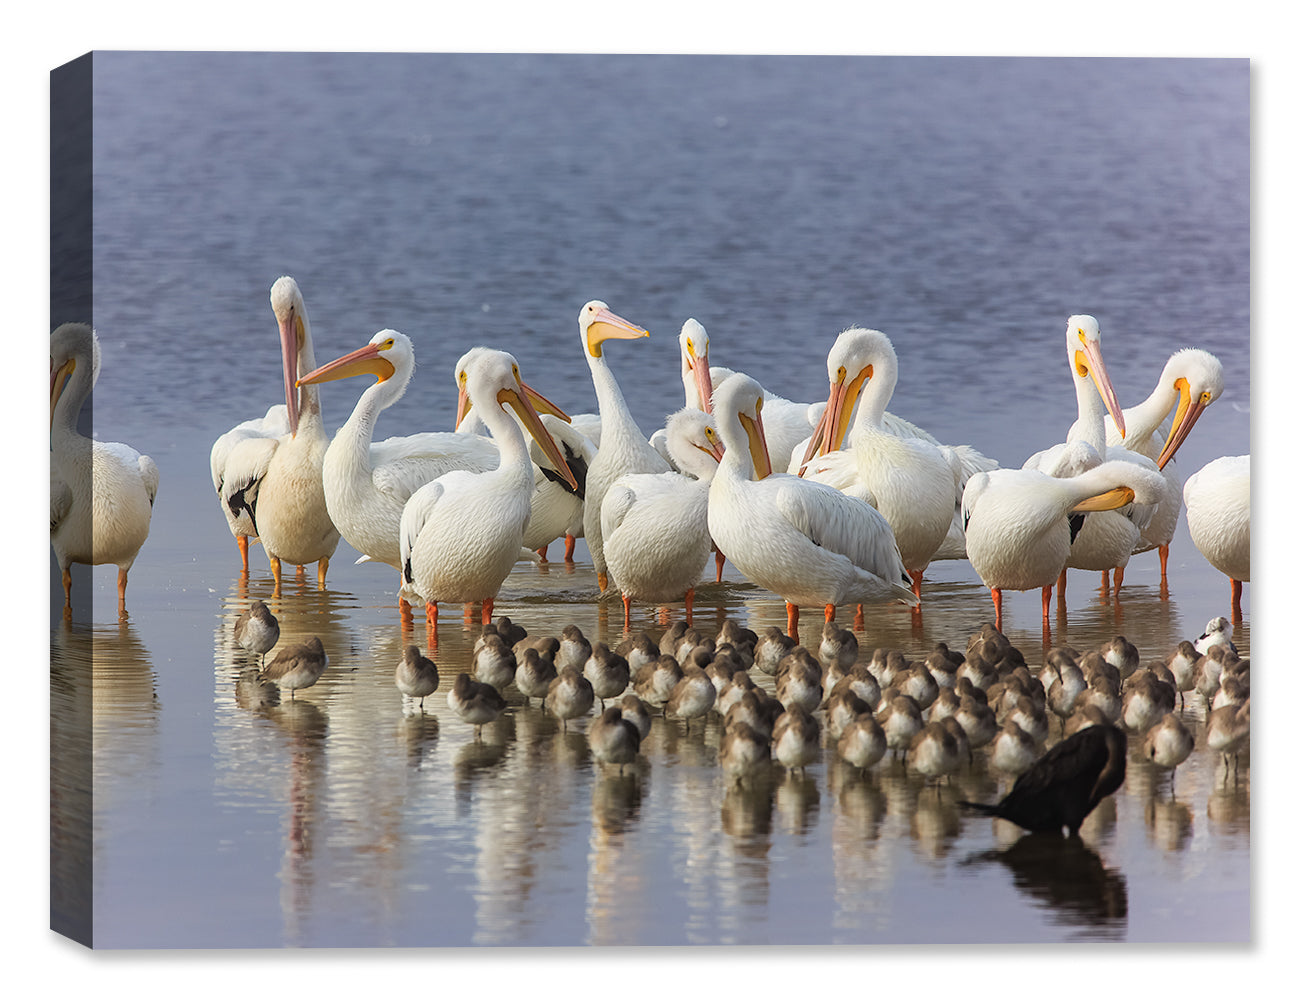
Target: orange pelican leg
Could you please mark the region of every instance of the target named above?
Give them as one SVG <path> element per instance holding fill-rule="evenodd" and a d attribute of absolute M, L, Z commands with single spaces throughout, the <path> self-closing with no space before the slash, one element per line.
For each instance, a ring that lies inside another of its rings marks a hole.
<path fill-rule="evenodd" d="M 688 626 L 692 624 L 693 617 L 694 590 L 692 586 L 685 594 L 685 607 L 686 623 Z"/>
<path fill-rule="evenodd" d="M 62 571 L 62 578 L 63 588 L 65 592 L 64 618 L 67 619 L 71 617 L 72 610 L 71 603 L 71 588 L 72 580 L 69 568 Z"/>
<path fill-rule="evenodd" d="M 797 641 L 798 633 L 799 610 L 796 605 L 786 602 L 787 616 L 787 634 Z"/>
<path fill-rule="evenodd" d="M 119 601 L 118 607 L 119 613 L 119 617 L 124 617 L 126 613 L 125 600 L 125 595 L 127 584 L 127 571 L 124 569 L 119 569 L 117 585 Z"/>
<path fill-rule="evenodd" d="M 921 594 L 920 588 L 922 579 L 922 571 L 908 571 L 912 581 L 912 591 L 919 601 Z"/>
<path fill-rule="evenodd" d="M 716 571 L 715 582 L 721 582 L 723 574 L 723 570 L 726 559 L 725 555 L 719 550 L 715 550 L 715 557 Z"/>
<path fill-rule="evenodd" d="M 597 577 L 599 590 L 603 594 L 608 588 L 608 577 L 606 573 L 602 572 L 598 572 Z"/>
<path fill-rule="evenodd" d="M 835 605 L 832 603 L 827 603 L 824 610 L 825 622 L 833 622 L 835 615 Z"/>
<path fill-rule="evenodd" d="M 574 562 L 574 552 L 576 544 L 576 536 L 566 533 L 565 540 L 565 553 L 564 562 L 571 564 Z"/>
<path fill-rule="evenodd" d="M 279 558 L 273 556 L 269 559 L 274 582 L 274 595 L 279 596 L 281 588 L 282 578 L 282 567 Z"/>
<path fill-rule="evenodd" d="M 1167 584 L 1167 566 L 1169 554 L 1169 545 L 1165 544 L 1158 547 L 1161 570 L 1161 584 Z"/>
<path fill-rule="evenodd" d="M 857 604 L 853 626 L 854 631 L 862 631 L 865 626 L 864 608 L 862 604 Z"/>
<path fill-rule="evenodd" d="M 437 618 L 438 614 L 437 603 L 429 600 L 426 604 L 426 628 L 428 644 L 430 650 L 436 649 L 437 639 Z"/>
<path fill-rule="evenodd" d="M 491 623 L 494 606 L 494 598 L 485 598 L 482 604 L 480 623 L 484 625 Z"/>
<path fill-rule="evenodd" d="M 625 593 L 621 596 L 624 607 L 624 632 L 630 631 L 630 612 L 631 600 L 629 595 Z"/>
<path fill-rule="evenodd" d="M 1056 585 L 1057 593 L 1058 606 L 1064 607 L 1066 592 L 1066 578 L 1067 570 L 1063 567 L 1060 572 Z"/>
<path fill-rule="evenodd" d="M 548 545 L 544 545 L 539 548 L 536 551 L 540 559 L 540 563 L 548 563 L 547 554 Z"/>
<path fill-rule="evenodd" d="M 1052 587 L 1050 585 L 1042 588 L 1042 609 L 1044 622 L 1048 622 L 1050 608 Z"/>
<path fill-rule="evenodd" d="M 1124 576 L 1124 567 L 1120 566 L 1115 568 L 1114 573 L 1114 593 L 1117 601 Z"/>
<path fill-rule="evenodd" d="M 318 561 L 318 590 L 325 590 L 325 580 L 329 565 L 329 557 L 327 556 Z"/>
<path fill-rule="evenodd" d="M 1002 593 L 1000 588 L 994 587 L 990 588 L 995 610 L 995 626 L 1000 632 L 1002 628 Z"/>
<path fill-rule="evenodd" d="M 1242 587 L 1242 581 L 1234 579 L 1231 580 L 1232 612 L 1234 621 L 1239 623 L 1242 619 L 1241 603 Z"/>
<path fill-rule="evenodd" d="M 242 571 L 245 576 L 249 573 L 248 552 L 249 543 L 247 535 L 237 535 L 236 540 L 241 554 L 242 566 Z"/>

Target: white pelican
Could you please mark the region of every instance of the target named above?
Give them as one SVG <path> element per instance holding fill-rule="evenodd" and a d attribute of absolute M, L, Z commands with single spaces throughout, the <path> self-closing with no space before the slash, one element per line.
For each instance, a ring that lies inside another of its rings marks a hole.
<path fill-rule="evenodd" d="M 747 578 L 786 600 L 789 636 L 797 638 L 798 606 L 823 605 L 827 621 L 833 619 L 836 604 L 900 602 L 913 606 L 917 603 L 887 520 L 867 503 L 828 486 L 785 474 L 773 475 L 761 416 L 763 397 L 760 385 L 748 376 L 733 375 L 714 390 L 714 411 L 725 452 L 709 490 L 708 528 L 717 545 Z"/>
<path fill-rule="evenodd" d="M 1112 510 L 1133 502 L 1151 503 L 1163 493 L 1165 483 L 1160 473 L 1119 460 L 1107 462 L 1072 477 L 1059 479 L 1033 469 L 1000 469 L 974 475 L 963 493 L 963 512 L 968 556 L 975 571 L 992 592 L 997 630 L 1002 628 L 1002 591 L 1042 588 L 1044 620 L 1046 624 L 1052 584 L 1056 582 L 1070 555 L 1072 529 L 1067 518 L 1073 512 Z"/>
<path fill-rule="evenodd" d="M 1176 352 L 1169 358 L 1151 395 L 1144 401 L 1123 411 L 1126 434 L 1122 436 L 1110 416 L 1106 416 L 1106 442 L 1109 454 L 1120 448 L 1146 456 L 1162 470 L 1169 485 L 1168 498 L 1159 505 L 1150 522 L 1142 531 L 1135 553 L 1159 549 L 1162 584 L 1166 584 L 1169 544 L 1175 531 L 1182 506 L 1183 481 L 1172 458 L 1206 408 L 1222 394 L 1224 385 L 1222 364 L 1215 356 L 1203 350 L 1188 348 Z M 1167 434 L 1162 434 L 1161 427 L 1172 414 L 1172 423 Z"/>
<path fill-rule="evenodd" d="M 257 492 L 279 438 L 289 434 L 287 407 L 282 403 L 271 406 L 264 416 L 244 421 L 218 438 L 210 452 L 210 465 L 214 488 L 220 499 L 223 512 L 241 553 L 243 574 L 248 574 L 248 545 L 258 540 L 250 512 L 256 502 Z M 238 448 L 239 458 L 232 463 L 232 454 Z"/>
<path fill-rule="evenodd" d="M 1125 434 L 1126 422 L 1101 355 L 1099 322 L 1090 315 L 1074 315 L 1067 320 L 1066 337 L 1067 360 L 1075 387 L 1078 417 L 1067 433 L 1066 441 L 1031 456 L 1022 466 L 1058 478 L 1072 477 L 1109 459 L 1128 461 L 1153 471 L 1156 463 L 1137 453 L 1116 448 L 1114 455 L 1107 450 L 1105 416 L 1109 412 L 1121 437 Z M 1167 487 L 1144 505 L 1123 510 L 1104 511 L 1084 518 L 1072 541 L 1062 575 L 1069 568 L 1104 571 L 1116 570 L 1116 593 L 1122 583 L 1123 570 L 1138 543 L 1142 529 L 1151 519 L 1158 503 L 1166 499 Z M 1064 598 L 1065 577 L 1058 578 L 1058 601 Z"/>
<path fill-rule="evenodd" d="M 872 503 L 889 523 L 918 601 L 922 573 L 947 537 L 958 502 L 953 466 L 936 445 L 920 437 L 900 437 L 884 429 L 882 420 L 897 381 L 898 360 L 891 342 L 881 331 L 852 328 L 841 333 L 826 357 L 830 388 L 826 409 L 804 456 L 806 463 L 801 475 L 810 480 L 828 484 Z M 852 441 L 848 450 L 841 450 L 856 405 Z"/>
<path fill-rule="evenodd" d="M 413 493 L 425 484 L 454 469 L 476 472 L 497 468 L 499 455 L 496 443 L 479 435 L 448 432 L 425 432 L 373 442 L 373 434 L 378 415 L 402 397 L 415 370 L 415 354 L 409 337 L 387 328 L 375 334 L 365 346 L 301 376 L 297 383 L 303 387 L 360 375 L 373 375 L 377 380 L 362 393 L 349 419 L 337 432 L 325 452 L 322 467 L 325 500 L 329 516 L 348 544 L 369 559 L 401 570 L 399 538 L 402 510 Z M 408 599 L 399 591 L 399 603 Z"/>
<path fill-rule="evenodd" d="M 242 504 L 249 512 L 251 524 L 268 555 L 277 591 L 281 585 L 281 561 L 303 566 L 312 562 L 318 563 L 318 584 L 323 587 L 328 564 L 340 537 L 327 511 L 321 469 L 328 442 L 321 413 L 318 390 L 313 386 L 295 387 L 295 380 L 316 368 L 314 350 L 305 304 L 295 279 L 284 275 L 273 284 L 270 299 L 280 332 L 288 432 L 272 439 L 250 435 L 230 449 L 221 478 L 221 495 L 228 509 L 236 513 Z"/>
<path fill-rule="evenodd" d="M 519 556 L 533 489 L 533 468 L 519 423 L 507 416 L 504 407 L 512 407 L 524 427 L 540 442 L 557 470 L 568 473 L 564 461 L 522 385 L 516 360 L 506 352 L 483 350 L 467 363 L 466 391 L 499 446 L 499 468 L 477 474 L 456 469 L 419 488 L 405 505 L 400 521 L 400 558 L 405 584 L 425 600 L 431 648 L 436 641 L 437 603 L 482 601 L 482 623 L 489 624 L 494 597 Z M 570 485 L 577 487 L 569 472 Z"/>
<path fill-rule="evenodd" d="M 1249 454 L 1215 459 L 1188 478 L 1183 491 L 1189 532 L 1196 547 L 1212 566 L 1230 578 L 1233 617 L 1240 621 L 1242 582 L 1250 581 L 1250 458 Z"/>
<path fill-rule="evenodd" d="M 564 562 L 572 564 L 576 539 L 584 535 L 583 523 L 587 472 L 597 453 L 597 444 L 570 424 L 549 412 L 542 412 L 542 421 L 555 440 L 569 469 L 578 485 L 576 492 L 550 463 L 537 442 L 530 439 L 529 450 L 535 469 L 532 515 L 525 533 L 524 547 L 536 551 L 545 563 L 548 544 L 561 536 L 565 538 Z"/>
<path fill-rule="evenodd" d="M 99 375 L 99 349 L 96 336 L 89 324 L 71 323 L 61 325 L 51 334 L 50 513 L 51 541 L 61 572 L 65 595 L 64 618 L 72 616 L 70 564 L 118 565 L 118 617 L 125 617 L 125 595 L 128 573 L 149 532 L 153 505 L 159 485 L 159 471 L 153 460 L 124 444 L 93 441 L 79 433 L 76 424 L 82 407 Z"/>
<path fill-rule="evenodd" d="M 709 486 L 723 453 L 712 419 L 700 410 L 685 408 L 670 416 L 667 425 L 670 452 L 680 472 L 624 475 L 609 486 L 602 503 L 602 533 L 608 569 L 621 592 L 625 611 L 624 629 L 630 629 L 630 608 L 633 599 L 655 603 L 685 600 L 687 622 L 691 620 L 694 592 L 712 548 L 707 521 Z"/>
<path fill-rule="evenodd" d="M 585 304 L 577 318 L 583 350 L 590 368 L 599 408 L 601 425 L 599 449 L 588 468 L 584 508 L 584 532 L 602 595 L 610 588 L 603 546 L 601 507 L 605 493 L 616 479 L 627 473 L 659 473 L 671 471 L 669 464 L 649 443 L 635 422 L 614 376 L 603 356 L 603 343 L 610 339 L 637 339 L 648 336 L 647 332 L 613 313 L 604 302 L 593 300 Z"/>
<path fill-rule="evenodd" d="M 682 380 L 685 406 L 711 413 L 710 397 L 718 384 L 737 373 L 733 369 L 709 366 L 709 338 L 704 326 L 692 318 L 685 322 L 679 335 Z M 784 469 L 790 464 L 790 457 L 800 442 L 806 441 L 817 420 L 811 413 L 818 413 L 820 404 L 794 403 L 764 389 L 765 421 L 769 452 L 774 469 Z"/>
<path fill-rule="evenodd" d="M 529 439 L 529 452 L 534 465 L 534 489 L 531 515 L 525 532 L 524 548 L 535 553 L 541 562 L 546 562 L 546 551 L 550 543 L 563 535 L 565 539 L 565 562 L 572 564 L 576 539 L 583 536 L 583 511 L 587 470 L 596 455 L 599 437 L 599 417 L 589 414 L 572 418 L 526 383 L 523 387 L 541 416 L 544 425 L 555 441 L 578 485 L 575 491 L 554 467 L 536 440 Z M 466 364 L 478 348 L 464 354 L 457 364 L 455 374 L 460 393 L 455 433 L 476 435 L 486 442 L 491 442 L 486 426 L 474 411 L 468 411 L 468 401 L 464 391 Z M 584 421 L 583 427 L 596 435 L 592 438 L 571 423 L 576 419 Z"/>

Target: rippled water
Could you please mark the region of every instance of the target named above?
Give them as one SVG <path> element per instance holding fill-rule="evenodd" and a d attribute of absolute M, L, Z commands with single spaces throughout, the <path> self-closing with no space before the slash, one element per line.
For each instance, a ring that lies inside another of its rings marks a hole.
<path fill-rule="evenodd" d="M 292 581 L 276 599 L 260 548 L 246 582 L 210 486 L 206 452 L 218 434 L 278 400 L 278 346 L 266 294 L 279 273 L 295 274 L 306 296 L 321 362 L 357 347 L 386 325 L 413 337 L 421 366 L 406 397 L 380 421 L 381 434 L 451 427 L 451 364 L 475 341 L 512 350 L 530 381 L 572 412 L 595 409 L 575 332 L 578 307 L 597 296 L 652 335 L 607 353 L 643 431 L 681 404 L 675 333 L 692 314 L 709 328 L 714 363 L 743 368 L 788 399 L 825 398 L 825 351 L 838 331 L 854 323 L 884 329 L 900 353 L 900 382 L 889 410 L 1010 465 L 1063 437 L 1075 407 L 1059 346 L 1065 316 L 1087 310 L 1101 319 L 1107 363 L 1125 405 L 1145 397 L 1173 349 L 1201 345 L 1224 361 L 1228 388 L 1179 453 L 1184 476 L 1217 456 L 1249 451 L 1247 67 L 1243 61 L 1003 60 L 183 55 L 96 55 L 95 321 L 105 353 L 94 405 L 97 434 L 152 455 L 163 474 L 151 535 L 131 574 L 128 623 L 116 623 L 112 567 L 73 575 L 95 594 L 94 613 L 52 625 L 53 750 L 64 775 L 52 788 L 56 912 L 94 911 L 96 945 L 113 947 L 1143 941 L 1242 941 L 1250 939 L 1250 761 L 1233 777 L 1202 745 L 1171 782 L 1131 752 L 1127 783 L 1084 824 L 1082 844 L 1054 845 L 1046 857 L 1009 827 L 957 811 L 957 798 L 993 799 L 1001 783 L 982 763 L 939 790 L 896 762 L 855 777 L 829 752 L 802 777 L 781 771 L 755 790 L 728 789 L 715 763 L 719 727 L 656 723 L 637 767 L 619 777 L 592 764 L 582 721 L 568 728 L 521 702 L 478 740 L 444 703 L 476 633 L 445 608 L 437 657 L 444 683 L 422 716 L 403 706 L 391 674 L 404 641 L 389 569 L 363 565 L 341 544 L 324 591 Z M 1123 633 L 1154 659 L 1227 609 L 1228 585 L 1192 547 L 1184 525 L 1175 540 L 1165 598 L 1154 553 L 1132 559 L 1118 605 L 1099 599 L 1096 574 L 1075 574 L 1050 640 L 1085 647 Z M 268 599 L 286 637 L 320 634 L 332 659 L 324 679 L 292 701 L 261 705 L 239 681 L 247 665 L 228 635 L 253 597 Z M 860 641 L 922 654 L 940 640 L 959 646 L 992 614 L 988 595 L 966 563 L 943 563 L 927 572 L 921 621 L 899 608 L 871 612 Z M 601 604 L 583 546 L 575 567 L 518 565 L 497 606 L 536 634 L 577 622 L 591 639 L 621 639 L 621 608 Z M 729 570 L 723 583 L 699 588 L 695 624 L 710 633 L 727 615 L 756 630 L 785 621 L 782 604 Z M 1007 595 L 1007 633 L 1036 667 L 1044 650 L 1036 594 Z M 361 387 L 339 382 L 321 393 L 328 426 L 342 424 Z M 1250 647 L 1250 586 L 1236 644 Z M 640 609 L 633 628 L 661 628 L 655 609 Z M 90 863 L 76 821 L 91 812 Z M 1195 697 L 1185 711 L 1198 734 L 1204 711 Z"/>

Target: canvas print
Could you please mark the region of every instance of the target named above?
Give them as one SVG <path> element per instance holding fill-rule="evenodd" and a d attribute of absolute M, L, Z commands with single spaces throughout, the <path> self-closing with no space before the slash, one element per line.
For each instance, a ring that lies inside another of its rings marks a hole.
<path fill-rule="evenodd" d="M 108 949 L 1140 943 L 1251 942 L 1249 279 L 1250 64 L 1241 59 L 93 52 L 51 73 L 51 927 L 80 943 Z"/>

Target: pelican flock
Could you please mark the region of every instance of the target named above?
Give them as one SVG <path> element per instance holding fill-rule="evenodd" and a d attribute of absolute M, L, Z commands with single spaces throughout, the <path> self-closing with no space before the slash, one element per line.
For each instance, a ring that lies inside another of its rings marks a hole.
<path fill-rule="evenodd" d="M 648 333 L 594 298 L 578 311 L 579 344 L 590 373 L 599 413 L 583 423 L 526 384 L 514 355 L 482 344 L 464 352 L 453 371 L 457 395 L 456 428 L 375 439 L 378 419 L 412 387 L 416 345 L 396 329 L 382 329 L 366 343 L 318 367 L 306 307 L 297 281 L 285 275 L 272 285 L 271 302 L 279 331 L 285 399 L 217 438 L 209 462 L 226 524 L 239 543 L 244 577 L 249 542 L 262 542 L 280 598 L 282 563 L 319 565 L 318 587 L 341 538 L 362 557 L 397 570 L 406 627 L 410 602 L 424 603 L 430 647 L 436 647 L 439 604 L 481 605 L 481 622 L 489 626 L 497 594 L 518 561 L 544 559 L 548 544 L 564 536 L 569 564 L 578 538 L 586 538 L 599 596 L 622 597 L 624 633 L 631 634 L 633 605 L 684 604 L 686 623 L 649 658 L 601 643 L 569 668 L 581 674 L 588 661 L 637 663 L 628 672 L 658 707 L 670 702 L 647 673 L 684 650 L 696 595 L 710 552 L 725 553 L 740 576 L 785 602 L 787 648 L 761 668 L 789 692 L 809 666 L 795 664 L 800 607 L 819 607 L 844 648 L 856 649 L 856 636 L 832 624 L 841 605 L 857 606 L 860 632 L 864 605 L 920 606 L 926 569 L 938 559 L 965 558 L 993 597 L 995 630 L 1004 627 L 1003 592 L 1041 589 L 1045 636 L 1051 589 L 1062 586 L 1067 567 L 1116 570 L 1116 591 L 1130 555 L 1158 548 L 1164 585 L 1168 545 L 1185 505 L 1192 540 L 1209 563 L 1232 580 L 1232 614 L 1239 621 L 1242 582 L 1249 580 L 1249 455 L 1218 459 L 1182 483 L 1172 458 L 1225 387 L 1221 363 L 1197 347 L 1173 351 L 1148 399 L 1123 410 L 1102 358 L 1098 320 L 1082 314 L 1068 318 L 1065 343 L 1078 414 L 1063 442 L 1007 469 L 969 445 L 949 446 L 888 410 L 901 371 L 898 351 L 882 331 L 850 326 L 835 339 L 825 358 L 830 390 L 824 403 L 798 404 L 772 395 L 751 375 L 710 365 L 710 336 L 695 317 L 684 321 L 677 341 L 683 402 L 651 440 L 643 436 L 604 353 L 611 340 L 640 340 Z M 75 432 L 76 418 L 98 375 L 98 343 L 88 325 L 66 324 L 51 337 L 51 537 L 70 609 L 70 563 L 117 563 L 123 615 L 127 573 L 147 537 L 158 480 L 157 465 L 123 445 L 92 443 Z M 944 659 L 942 671 L 881 664 L 898 690 L 952 714 L 983 710 L 969 695 L 941 697 L 958 666 Z M 1113 719 L 1124 678 L 1084 688 L 1087 672 L 1059 665 L 1051 706 L 1064 719 L 1077 707 Z M 368 375 L 347 421 L 331 437 L 320 412 L 321 383 Z M 260 624 L 274 619 L 262 605 L 241 617 L 236 643 L 264 658 L 279 638 Z M 914 737 L 935 775 L 948 772 L 949 738 L 933 730 L 894 741 L 904 753 Z M 728 690 L 731 675 L 752 665 L 733 649 L 709 679 L 728 708 L 754 685 Z M 526 652 L 500 641 L 501 651 L 536 673 L 561 667 L 543 646 Z M 811 713 L 854 668 L 833 656 L 834 677 L 798 688 L 818 691 Z M 1177 694 L 1190 689 L 1200 665 L 1179 661 L 1180 675 L 1163 666 Z M 1006 726 L 1009 772 L 1028 762 Z M 988 684 L 992 666 L 975 657 L 960 668 Z M 1016 727 L 1037 732 L 1046 721 L 1043 712 L 1016 715 Z M 703 653 L 682 658 L 680 673 L 709 665 Z M 837 741 L 853 720 L 850 711 L 833 726 Z M 779 452 L 771 447 L 770 423 L 780 424 Z M 412 672 L 403 689 L 424 698 Z"/>

